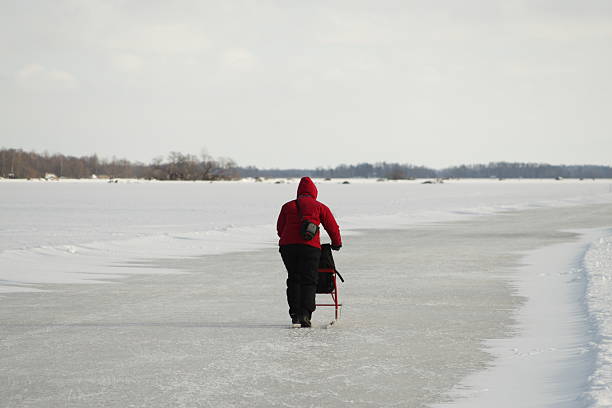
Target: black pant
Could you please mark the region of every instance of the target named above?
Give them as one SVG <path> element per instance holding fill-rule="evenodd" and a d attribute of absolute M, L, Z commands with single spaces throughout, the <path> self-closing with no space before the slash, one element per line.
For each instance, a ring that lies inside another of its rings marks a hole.
<path fill-rule="evenodd" d="M 318 280 L 318 269 L 321 250 L 312 246 L 299 244 L 292 244 L 290 245 L 284 245 L 280 247 L 281 256 L 288 272 L 287 287 L 287 299 L 289 307 L 289 313 L 291 317 L 310 316 L 316 307 L 315 304 L 316 291 Z"/>

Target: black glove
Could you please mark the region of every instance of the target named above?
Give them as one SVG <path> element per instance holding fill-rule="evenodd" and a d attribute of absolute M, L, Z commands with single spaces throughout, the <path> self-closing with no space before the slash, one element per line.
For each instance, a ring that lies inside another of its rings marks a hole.
<path fill-rule="evenodd" d="M 331 249 L 337 251 L 339 251 L 342 246 L 343 245 L 331 245 Z"/>

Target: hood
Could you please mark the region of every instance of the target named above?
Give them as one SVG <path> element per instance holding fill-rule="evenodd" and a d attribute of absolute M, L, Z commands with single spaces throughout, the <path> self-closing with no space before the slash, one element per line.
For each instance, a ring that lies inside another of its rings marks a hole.
<path fill-rule="evenodd" d="M 297 196 L 304 195 L 310 195 L 313 199 L 317 200 L 318 191 L 313 181 L 308 177 L 302 177 L 299 184 L 297 191 Z"/>

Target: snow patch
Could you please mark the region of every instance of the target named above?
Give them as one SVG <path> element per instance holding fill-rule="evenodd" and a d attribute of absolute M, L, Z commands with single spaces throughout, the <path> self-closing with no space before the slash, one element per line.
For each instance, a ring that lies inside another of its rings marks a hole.
<path fill-rule="evenodd" d="M 612 236 L 607 236 L 599 239 L 592 243 L 585 255 L 584 262 L 587 271 L 588 283 L 586 295 L 586 300 L 590 316 L 596 331 L 596 337 L 594 347 L 596 356 L 595 361 L 595 369 L 589 380 L 589 390 L 586 395 L 592 407 L 612 407 L 612 312 L 611 308 L 612 302 Z"/>
<path fill-rule="evenodd" d="M 594 348 L 599 348 L 598 371 L 591 380 L 593 389 L 589 394 L 596 402 L 595 407 L 609 407 L 610 395 L 611 364 L 609 343 L 594 344 L 593 332 L 584 299 L 588 275 L 583 262 L 588 245 L 603 233 L 601 229 L 578 231 L 582 235 L 578 241 L 553 245 L 530 252 L 524 258 L 517 282 L 518 294 L 526 299 L 524 305 L 517 313 L 516 336 L 505 339 L 493 339 L 486 342 L 486 346 L 496 359 L 492 367 L 467 377 L 452 391 L 453 403 L 436 405 L 436 407 L 471 408 L 559 407 L 575 408 L 587 406 L 589 397 L 584 394 L 589 388 L 588 379 L 593 370 L 595 358 Z M 610 247 L 603 243 L 587 252 L 587 264 L 598 265 L 598 272 L 610 275 L 612 262 L 607 264 L 608 269 L 604 272 L 604 254 Z M 609 293 L 600 298 L 601 293 L 594 288 L 589 290 L 591 297 L 601 310 L 601 315 L 609 320 L 612 314 L 609 309 L 612 299 Z M 607 282 L 600 277 L 599 282 Z M 612 328 L 609 321 L 607 329 Z"/>

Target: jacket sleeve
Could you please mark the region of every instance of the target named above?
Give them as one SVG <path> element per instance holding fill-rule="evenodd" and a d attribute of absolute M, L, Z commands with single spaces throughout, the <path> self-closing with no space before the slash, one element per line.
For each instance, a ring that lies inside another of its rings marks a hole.
<path fill-rule="evenodd" d="M 330 209 L 326 205 L 321 205 L 321 213 L 320 217 L 322 225 L 327 232 L 331 239 L 332 245 L 337 246 L 341 246 L 342 242 L 339 227 Z"/>
<path fill-rule="evenodd" d="M 279 214 L 277 222 L 277 233 L 279 237 L 282 237 L 282 233 L 285 227 L 286 221 L 286 212 L 285 205 L 283 205 Z"/>

